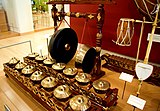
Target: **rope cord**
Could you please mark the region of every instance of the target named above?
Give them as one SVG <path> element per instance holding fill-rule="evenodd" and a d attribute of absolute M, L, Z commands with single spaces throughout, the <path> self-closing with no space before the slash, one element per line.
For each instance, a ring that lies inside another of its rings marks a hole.
<path fill-rule="evenodd" d="M 65 18 L 63 18 L 60 22 L 57 28 L 58 31 L 58 29 L 62 23 L 63 21 L 64 20 L 67 24 L 70 28 L 71 27 L 68 22 L 67 22 Z"/>
<path fill-rule="evenodd" d="M 84 36 L 85 31 L 88 20 L 89 19 L 86 19 L 83 29 L 81 38 L 80 42 L 82 43 Z"/>
<path fill-rule="evenodd" d="M 147 5 L 144 0 L 143 1 L 144 5 L 146 9 L 147 13 L 152 21 L 153 21 L 152 16 L 151 16 L 149 11 Z"/>

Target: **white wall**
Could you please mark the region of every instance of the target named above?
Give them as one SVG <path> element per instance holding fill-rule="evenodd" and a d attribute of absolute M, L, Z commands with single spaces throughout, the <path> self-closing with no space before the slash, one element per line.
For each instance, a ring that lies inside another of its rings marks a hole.
<path fill-rule="evenodd" d="M 34 31 L 33 24 L 32 12 L 31 5 L 31 1 L 29 0 L 2 0 L 2 3 L 3 7 L 5 10 L 7 14 L 8 23 L 11 31 L 13 31 L 21 33 L 29 32 Z"/>
<path fill-rule="evenodd" d="M 0 0 L 1 1 L 2 1 L 3 8 L 4 8 L 7 14 L 8 24 L 11 31 L 16 31 L 14 32 L 22 33 L 34 31 L 33 22 L 32 12 L 31 5 L 31 0 Z M 69 5 L 65 5 L 65 12 L 69 12 L 70 10 L 70 9 Z M 65 18 L 68 22 L 70 25 L 70 19 L 69 17 L 65 17 Z M 53 5 L 49 5 L 49 10 L 51 10 L 52 6 Z"/>
<path fill-rule="evenodd" d="M 70 12 L 70 6 L 71 5 L 68 4 L 64 5 L 65 12 Z M 65 18 L 68 23 L 70 24 L 70 17 L 68 17 L 66 16 Z"/>
<path fill-rule="evenodd" d="M 2 0 L 0 0 L 0 9 L 2 9 Z"/>

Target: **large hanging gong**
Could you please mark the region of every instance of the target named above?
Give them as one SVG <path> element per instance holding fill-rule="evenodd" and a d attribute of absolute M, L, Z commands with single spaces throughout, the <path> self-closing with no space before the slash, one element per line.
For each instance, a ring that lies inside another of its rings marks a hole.
<path fill-rule="evenodd" d="M 77 49 L 78 41 L 77 35 L 75 31 L 73 29 L 69 28 L 63 28 L 65 29 L 61 29 L 55 32 L 55 33 L 52 37 L 49 44 L 49 49 L 48 47 L 51 57 L 56 60 L 56 62 L 68 63 L 73 57 L 74 56 Z"/>

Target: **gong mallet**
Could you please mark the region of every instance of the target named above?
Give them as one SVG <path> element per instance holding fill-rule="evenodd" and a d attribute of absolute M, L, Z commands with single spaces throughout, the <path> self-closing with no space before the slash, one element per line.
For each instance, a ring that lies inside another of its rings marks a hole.
<path fill-rule="evenodd" d="M 37 47 L 40 52 L 40 56 L 43 56 L 42 52 L 43 46 L 44 45 L 40 45 Z"/>
<path fill-rule="evenodd" d="M 49 34 L 45 34 L 44 36 L 46 39 L 47 50 L 48 54 L 48 58 L 50 58 L 49 55 L 49 48 L 48 50 L 49 43 L 48 45 L 49 40 L 47 39 L 51 36 Z"/>

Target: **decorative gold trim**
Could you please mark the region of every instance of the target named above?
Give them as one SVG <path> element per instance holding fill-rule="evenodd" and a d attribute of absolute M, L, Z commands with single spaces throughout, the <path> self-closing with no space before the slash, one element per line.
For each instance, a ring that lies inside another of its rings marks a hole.
<path fill-rule="evenodd" d="M 76 13 L 75 16 L 78 18 L 80 15 L 80 13 Z"/>
<path fill-rule="evenodd" d="M 97 17 L 98 21 L 100 21 L 101 17 L 100 13 L 99 12 Z"/>
<path fill-rule="evenodd" d="M 71 2 L 75 2 L 75 0 L 71 0 Z"/>
<path fill-rule="evenodd" d="M 89 15 L 88 16 L 89 19 L 91 19 L 95 17 L 91 14 Z"/>
<path fill-rule="evenodd" d="M 97 33 L 96 36 L 97 37 L 100 39 L 102 38 L 102 34 L 101 33 Z"/>
<path fill-rule="evenodd" d="M 66 15 L 67 16 L 69 16 L 70 18 L 71 12 L 67 12 Z"/>
<path fill-rule="evenodd" d="M 59 16 L 60 15 L 57 11 L 56 15 Z"/>

